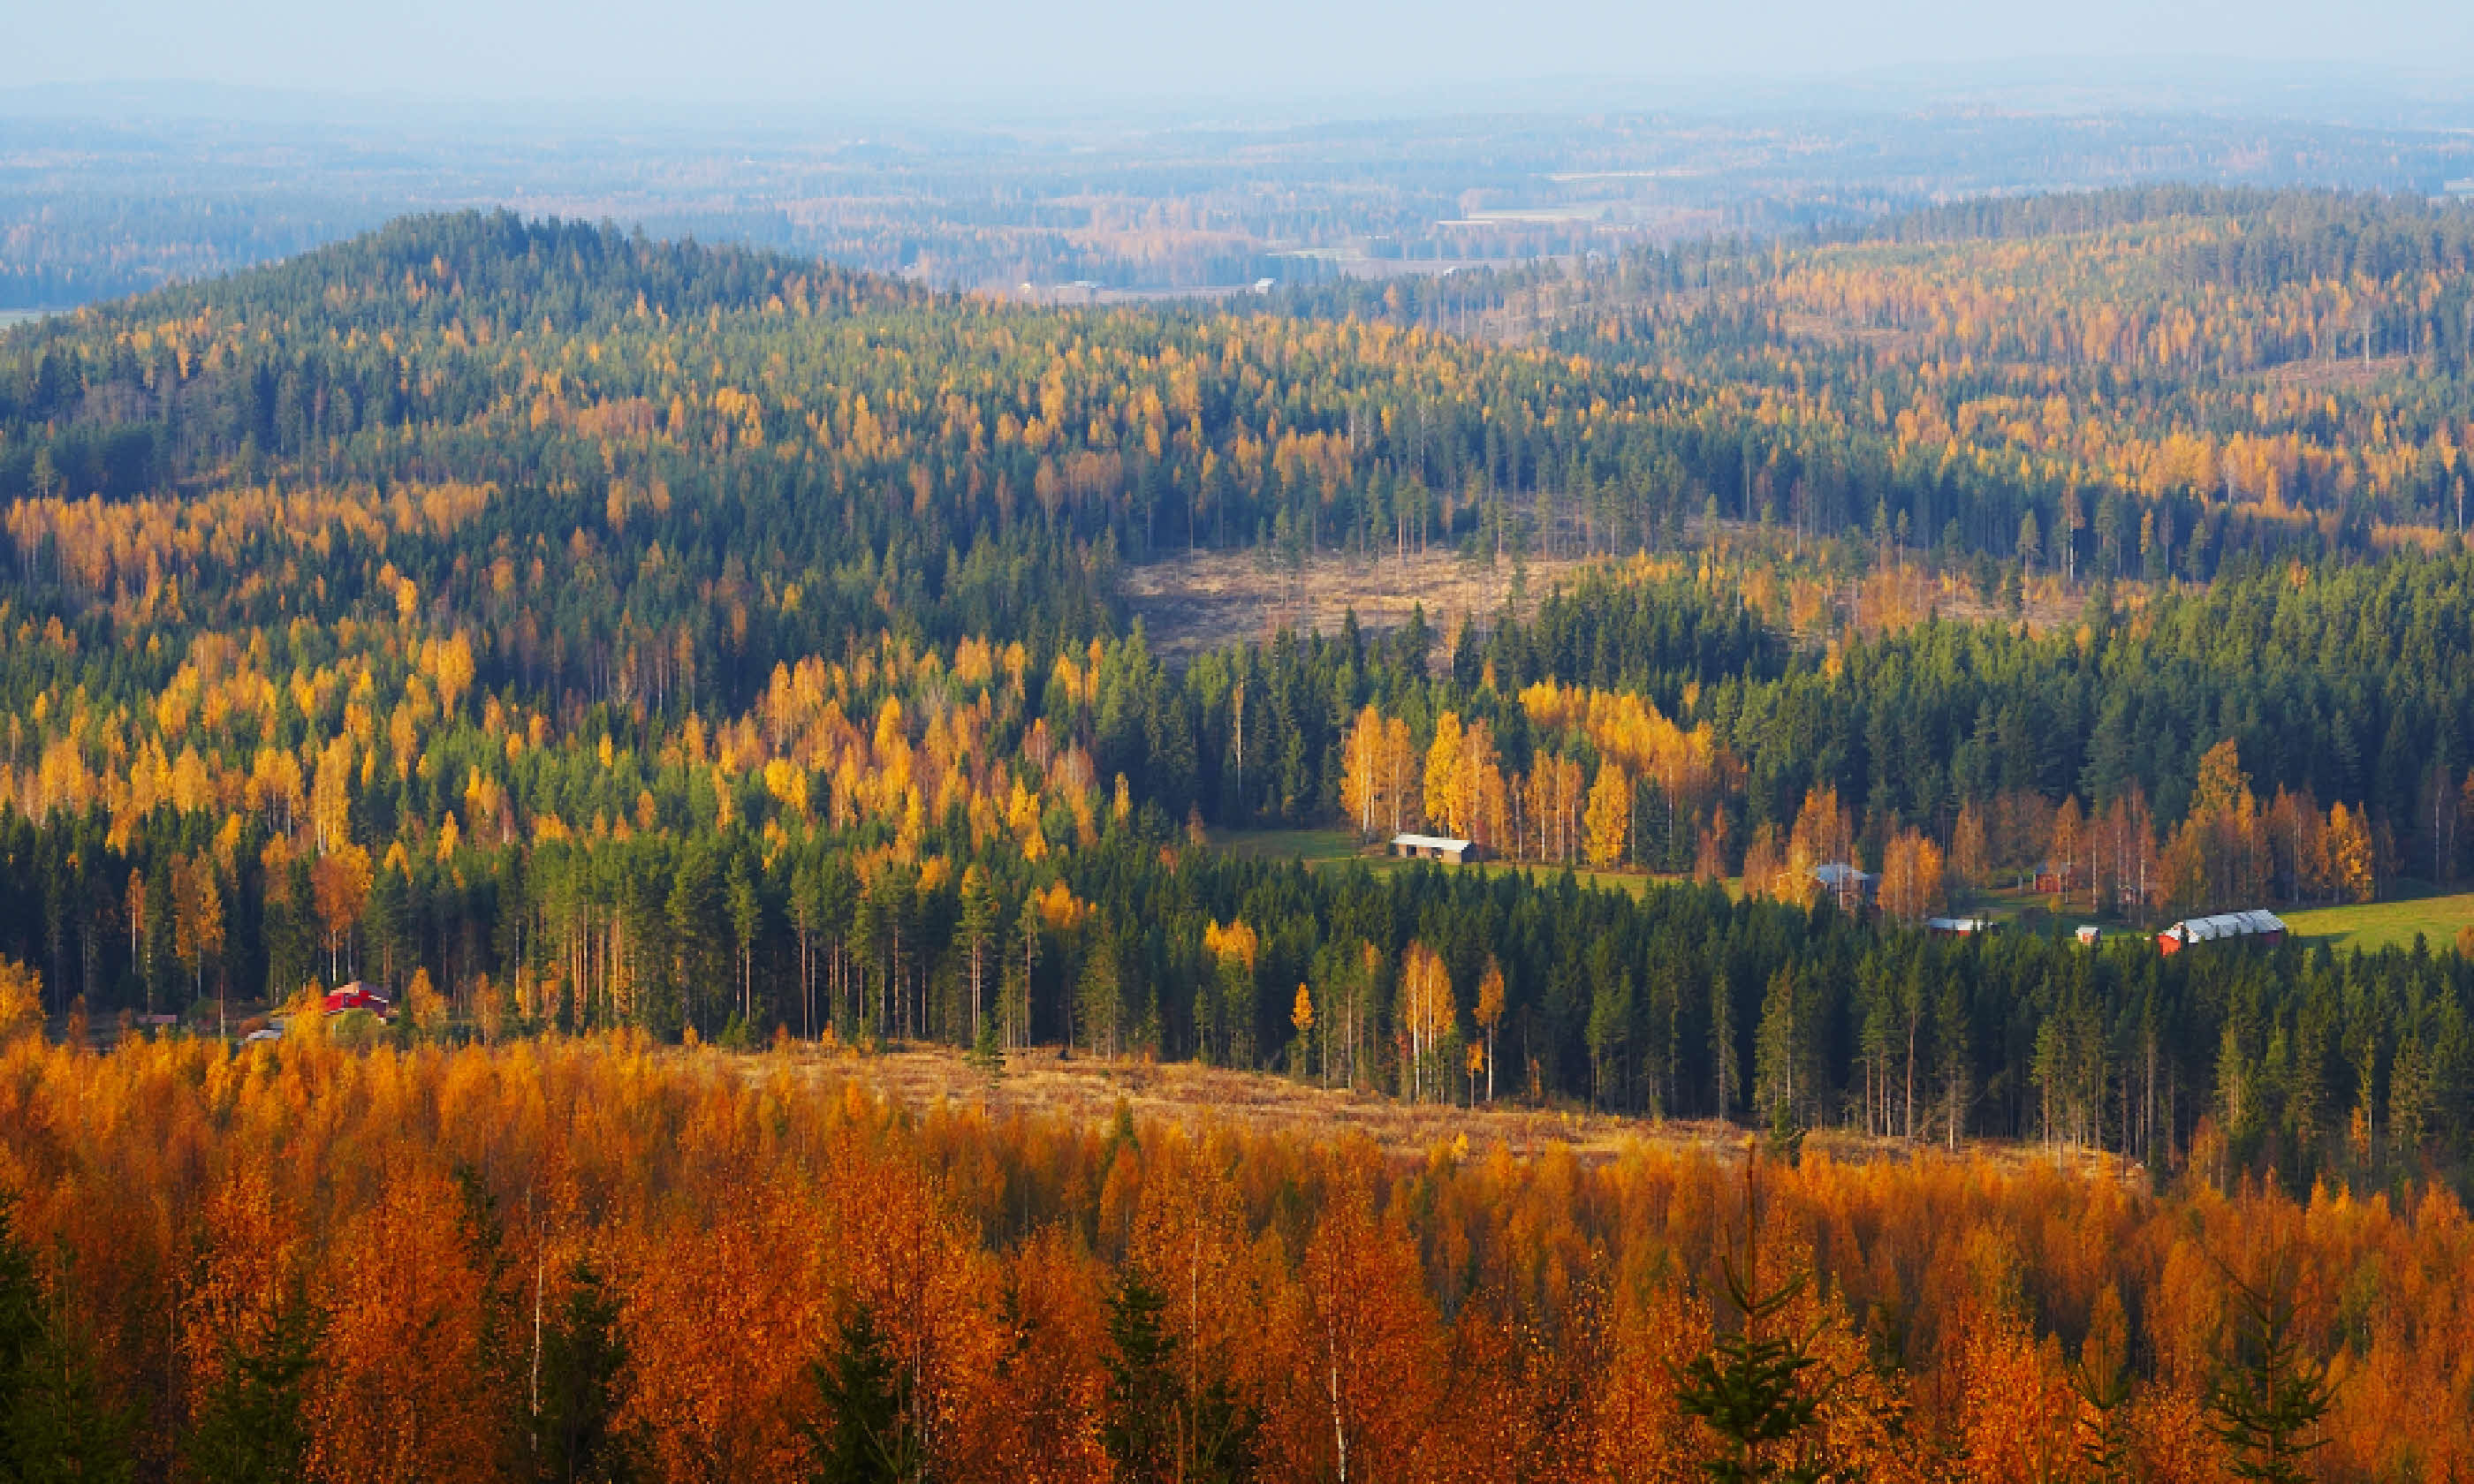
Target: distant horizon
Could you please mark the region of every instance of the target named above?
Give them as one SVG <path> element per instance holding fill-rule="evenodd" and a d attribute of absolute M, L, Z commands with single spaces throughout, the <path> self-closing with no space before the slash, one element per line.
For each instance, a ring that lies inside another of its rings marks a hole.
<path fill-rule="evenodd" d="M 415 125 L 452 132 L 498 124 L 703 130 L 940 125 L 959 130 L 1084 124 L 1157 129 L 1300 127 L 1363 119 L 1605 113 L 1696 116 L 1874 114 L 1980 108 L 2018 113 L 2204 113 L 2383 127 L 2474 130 L 2474 59 L 2453 68 L 2419 60 L 2248 57 L 2220 52 L 2151 55 L 2052 51 L 1953 59 L 1850 60 L 1842 65 L 1654 71 L 1532 71 L 1475 77 L 1443 70 L 1356 84 L 1305 76 L 1250 86 L 1235 81 L 1157 82 L 1133 72 L 1103 84 L 1038 78 L 993 84 L 820 80 L 795 88 L 752 79 L 612 80 L 597 87 L 485 79 L 425 86 L 376 75 L 345 73 L 279 81 L 162 73 L 0 80 L 0 117 L 269 124 L 318 122 Z"/>

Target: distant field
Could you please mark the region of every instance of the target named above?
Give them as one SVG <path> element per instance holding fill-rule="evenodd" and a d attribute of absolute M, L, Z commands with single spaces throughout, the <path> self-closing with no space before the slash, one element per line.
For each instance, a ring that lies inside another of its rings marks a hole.
<path fill-rule="evenodd" d="M 1336 829 L 1267 829 L 1263 830 L 1219 830 L 1212 832 L 1212 843 L 1233 853 L 1273 859 L 1297 858 L 1316 867 L 1357 859 L 1380 874 L 1410 866 L 1411 862 L 1361 850 L 1350 831 Z M 1637 898 L 1653 883 L 1679 882 L 1686 877 L 1629 873 L 1602 873 L 1583 870 L 1573 873 L 1583 886 L 1626 892 Z M 1562 868 L 1532 862 L 1488 861 L 1452 869 L 1474 871 L 1489 874 L 1526 871 L 1546 878 L 1560 873 Z"/>
<path fill-rule="evenodd" d="M 2417 932 L 2423 935 L 2436 952 L 2453 947 L 2459 927 L 2474 921 L 2474 892 L 2281 914 L 2296 937 L 2311 943 L 2326 942 L 2335 947 L 2369 950 L 2391 945 L 2410 948 Z"/>
<path fill-rule="evenodd" d="M 1351 858 L 1358 854 L 1356 843 L 1347 831 L 1335 829 L 1261 829 L 1257 830 L 1212 830 L 1210 839 L 1215 846 L 1240 855 L 1277 859 L 1299 858 L 1313 865 Z M 1370 858 L 1368 864 L 1381 866 L 1382 861 Z"/>

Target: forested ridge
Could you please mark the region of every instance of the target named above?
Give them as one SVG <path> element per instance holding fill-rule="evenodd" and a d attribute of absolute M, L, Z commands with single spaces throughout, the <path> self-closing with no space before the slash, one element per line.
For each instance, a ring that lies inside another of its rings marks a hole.
<path fill-rule="evenodd" d="M 1283 302 L 1298 311 L 1391 323 L 1471 323 L 1605 365 L 1636 365 L 1694 388 L 1725 431 L 1680 465 L 1718 513 L 1821 534 L 1889 523 L 1904 543 L 1974 550 L 2077 573 L 2208 576 L 2233 551 L 2369 551 L 2400 539 L 2400 528 L 2462 528 L 2462 455 L 2474 408 L 2466 377 L 2474 347 L 2474 218 L 2461 205 L 2361 194 L 2157 187 L 1949 204 L 1806 244 L 1702 242 L 1631 251 L 1614 263 L 1296 290 Z M 1545 540 L 1566 539 L 1569 479 L 1550 481 Z"/>

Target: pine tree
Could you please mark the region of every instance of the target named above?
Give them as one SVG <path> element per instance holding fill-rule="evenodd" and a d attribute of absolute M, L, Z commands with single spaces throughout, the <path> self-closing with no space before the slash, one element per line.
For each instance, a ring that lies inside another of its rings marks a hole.
<path fill-rule="evenodd" d="M 741 1039 L 754 1035 L 753 965 L 754 946 L 762 922 L 762 906 L 745 856 L 734 855 L 727 875 L 726 894 L 733 939 L 739 961 L 739 1002 L 736 1018 Z"/>
<path fill-rule="evenodd" d="M 989 1037 L 990 1019 L 983 1012 L 986 959 L 997 930 L 995 902 L 983 870 L 975 863 L 963 872 L 960 886 L 960 912 L 954 941 L 964 956 L 970 993 L 970 1035 L 975 1047 Z"/>
<path fill-rule="evenodd" d="M 1775 1128 L 1800 1126 L 1805 1109 L 1813 1096 L 1808 1017 L 1805 995 L 1793 967 L 1783 967 L 1771 975 L 1756 1040 L 1756 1076 L 1758 1095 Z"/>
<path fill-rule="evenodd" d="M 1124 1052 L 1124 987 L 1118 947 L 1112 934 L 1101 931 L 1094 940 L 1082 967 L 1078 989 L 1082 1042 L 1093 1055 L 1111 1058 Z"/>

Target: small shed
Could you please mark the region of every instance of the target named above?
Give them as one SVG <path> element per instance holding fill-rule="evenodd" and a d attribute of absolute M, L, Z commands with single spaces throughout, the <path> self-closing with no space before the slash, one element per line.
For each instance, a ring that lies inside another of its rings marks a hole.
<path fill-rule="evenodd" d="M 1991 931 L 1995 925 L 1992 920 L 1980 917 L 1954 917 L 1937 916 L 1925 919 L 1923 925 L 1928 932 L 1946 936 L 1968 936 Z"/>
<path fill-rule="evenodd" d="M 1390 844 L 1389 853 L 1395 857 L 1437 860 L 1460 865 L 1476 857 L 1475 847 L 1468 840 L 1407 833 L 1395 835 Z"/>
<path fill-rule="evenodd" d="M 2272 945 L 2282 942 L 2287 929 L 2283 921 L 2270 911 L 2256 909 L 2184 920 L 2171 925 L 2158 935 L 2160 952 L 2171 955 L 2193 944 L 2247 938 Z"/>
<path fill-rule="evenodd" d="M 1850 909 L 1871 905 L 1878 888 L 1879 877 L 1849 863 L 1833 862 L 1812 868 L 1811 876 L 1843 908 Z"/>

